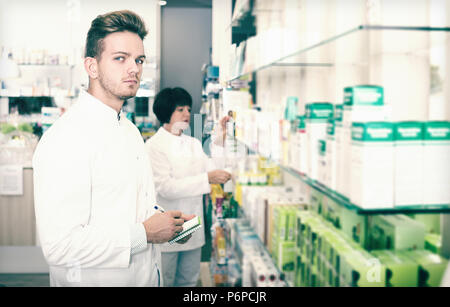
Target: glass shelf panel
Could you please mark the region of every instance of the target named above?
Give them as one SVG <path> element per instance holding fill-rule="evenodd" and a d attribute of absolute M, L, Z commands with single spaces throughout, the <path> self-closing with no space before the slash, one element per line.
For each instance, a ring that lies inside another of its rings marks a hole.
<path fill-rule="evenodd" d="M 285 55 L 280 55 L 279 49 L 268 46 L 264 48 L 258 48 L 257 63 L 250 66 L 244 64 L 241 73 L 233 76 L 231 81 L 274 66 L 288 69 L 298 67 L 343 67 L 347 65 L 364 68 L 369 71 L 370 67 L 377 64 L 377 60 L 386 55 L 395 56 L 408 56 L 427 57 L 435 50 L 444 47 L 450 40 L 450 27 L 423 27 L 391 26 L 361 25 L 338 34 L 326 38 L 314 37 L 306 38 L 291 49 L 295 50 Z M 284 36 L 281 40 L 295 40 L 294 34 Z"/>

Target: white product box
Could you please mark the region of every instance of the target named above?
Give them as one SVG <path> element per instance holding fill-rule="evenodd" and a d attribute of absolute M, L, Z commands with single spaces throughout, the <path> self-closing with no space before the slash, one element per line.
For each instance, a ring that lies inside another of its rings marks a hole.
<path fill-rule="evenodd" d="M 382 87 L 373 85 L 358 85 L 344 88 L 344 102 L 342 120 L 342 126 L 338 130 L 339 135 L 337 138 L 338 145 L 341 152 L 340 157 L 341 166 L 339 172 L 340 186 L 337 191 L 346 198 L 350 198 L 352 182 L 352 178 L 350 170 L 352 163 L 352 123 L 357 122 L 382 121 L 386 120 L 386 114 L 384 104 L 384 91 Z"/>
<path fill-rule="evenodd" d="M 424 205 L 446 204 L 450 204 L 450 122 L 446 121 L 434 121 L 424 123 L 424 169 L 423 180 L 424 194 Z"/>
<path fill-rule="evenodd" d="M 327 160 L 327 144 L 326 140 L 319 140 L 318 143 L 318 147 L 317 149 L 319 157 L 318 164 L 318 176 L 317 180 L 323 185 L 327 185 L 326 180 L 327 182 L 327 173 L 328 169 Z"/>
<path fill-rule="evenodd" d="M 423 122 L 400 122 L 395 124 L 394 128 L 395 142 L 395 176 L 394 174 L 395 181 L 394 185 L 395 189 L 394 196 L 395 206 L 400 206 L 423 205 L 423 145 Z"/>
<path fill-rule="evenodd" d="M 310 178 L 314 180 L 318 180 L 319 150 L 318 152 L 319 140 L 325 140 L 326 138 L 327 123 L 328 119 L 333 117 L 333 105 L 330 103 L 317 103 L 306 104 L 306 125 L 308 160 L 308 169 L 306 173 Z"/>
<path fill-rule="evenodd" d="M 353 123 L 352 128 L 352 152 L 350 201 L 354 204 L 362 208 L 367 209 L 392 208 L 394 205 L 394 137 L 393 124 L 388 122 L 371 122 L 369 123 Z"/>
<path fill-rule="evenodd" d="M 337 171 L 338 167 L 337 160 L 337 148 L 335 130 L 335 120 L 329 120 L 327 128 L 326 151 L 326 165 L 327 167 L 325 181 L 325 185 L 333 191 L 337 190 Z"/>
<path fill-rule="evenodd" d="M 341 157 L 341 161 L 342 165 L 341 170 L 341 189 L 339 192 L 341 195 L 347 198 L 350 198 L 350 194 L 352 175 L 351 177 L 352 157 L 352 130 L 351 126 L 348 126 L 344 124 L 341 128 L 340 133 Z"/>
<path fill-rule="evenodd" d="M 343 194 L 343 190 L 344 190 L 343 186 L 347 178 L 346 174 L 349 170 L 345 168 L 344 159 L 344 145 L 343 122 L 343 105 L 336 105 L 335 110 L 335 133 L 336 155 L 336 173 L 337 171 L 336 187 L 335 191 L 339 193 L 339 194 Z"/>

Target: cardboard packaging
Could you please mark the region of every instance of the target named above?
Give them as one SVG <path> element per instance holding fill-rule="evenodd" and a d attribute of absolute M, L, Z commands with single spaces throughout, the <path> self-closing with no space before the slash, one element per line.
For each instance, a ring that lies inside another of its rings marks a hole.
<path fill-rule="evenodd" d="M 327 123 L 328 119 L 333 117 L 333 105 L 330 103 L 323 102 L 325 103 L 316 102 L 316 103 L 307 104 L 305 108 L 306 110 L 306 130 L 308 142 L 308 168 L 307 175 L 313 180 L 318 180 L 318 176 L 319 154 L 317 149 L 319 140 L 326 140 L 326 135 Z"/>
<path fill-rule="evenodd" d="M 394 173 L 395 183 L 394 196 L 395 206 L 410 206 L 423 204 L 423 159 L 424 155 L 422 143 L 423 141 L 423 123 L 419 122 L 399 122 L 394 125 L 395 145 L 394 153 L 395 157 L 395 169 Z"/>
<path fill-rule="evenodd" d="M 353 123 L 352 127 L 351 166 L 351 178 L 350 201 L 359 207 L 367 209 L 392 208 L 394 204 L 394 124 L 387 122 L 370 122 L 366 123 Z"/>
<path fill-rule="evenodd" d="M 404 252 L 399 252 L 387 250 L 381 250 L 379 251 L 373 251 L 371 254 L 375 256 L 382 264 L 386 266 L 386 287 L 418 287 L 418 264 L 409 257 L 404 254 Z"/>
<path fill-rule="evenodd" d="M 450 191 L 449 187 L 450 177 L 450 122 L 446 121 L 434 121 L 424 123 L 424 166 L 423 179 L 424 197 L 423 202 L 425 205 L 450 204 Z"/>
<path fill-rule="evenodd" d="M 369 250 L 378 250 L 382 249 L 393 250 L 424 249 L 425 239 L 425 228 L 423 224 L 412 219 L 404 215 L 375 215 L 369 217 L 368 246 Z"/>

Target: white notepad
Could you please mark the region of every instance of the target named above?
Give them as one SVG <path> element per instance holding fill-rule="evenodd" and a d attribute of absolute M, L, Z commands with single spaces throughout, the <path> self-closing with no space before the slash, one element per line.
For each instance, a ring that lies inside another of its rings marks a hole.
<path fill-rule="evenodd" d="M 177 236 L 172 239 L 168 241 L 171 245 L 172 244 L 196 231 L 200 228 L 202 227 L 200 217 L 197 216 L 192 219 L 185 222 L 184 221 L 183 227 L 183 231 L 177 235 Z"/>

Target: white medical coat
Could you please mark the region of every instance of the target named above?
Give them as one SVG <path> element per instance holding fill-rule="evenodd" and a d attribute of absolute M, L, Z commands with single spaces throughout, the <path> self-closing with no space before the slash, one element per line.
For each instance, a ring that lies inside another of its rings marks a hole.
<path fill-rule="evenodd" d="M 207 173 L 215 168 L 215 162 L 206 155 L 199 140 L 190 136 L 183 134 L 179 136 L 173 135 L 162 127 L 145 143 L 152 166 L 156 192 L 157 192 L 157 202 L 167 210 L 179 210 L 186 214 L 194 214 L 201 217 L 202 223 L 204 223 L 202 195 L 211 191 Z M 203 246 L 205 242 L 205 229 L 204 228 L 195 232 L 187 243 L 183 244 L 175 244 L 171 245 L 166 243 L 161 246 L 161 251 L 166 252 L 173 252 L 190 250 L 198 248 Z"/>
<path fill-rule="evenodd" d="M 159 286 L 160 251 L 158 245 L 144 243 L 143 251 L 131 256 L 131 226 L 141 223 L 154 213 L 155 195 L 151 168 L 141 135 L 136 127 L 123 116 L 118 120 L 117 112 L 86 92 L 82 92 L 77 103 L 68 110 L 42 137 L 33 156 L 35 207 L 37 228 L 44 255 L 50 267 L 50 280 L 52 286 Z"/>

